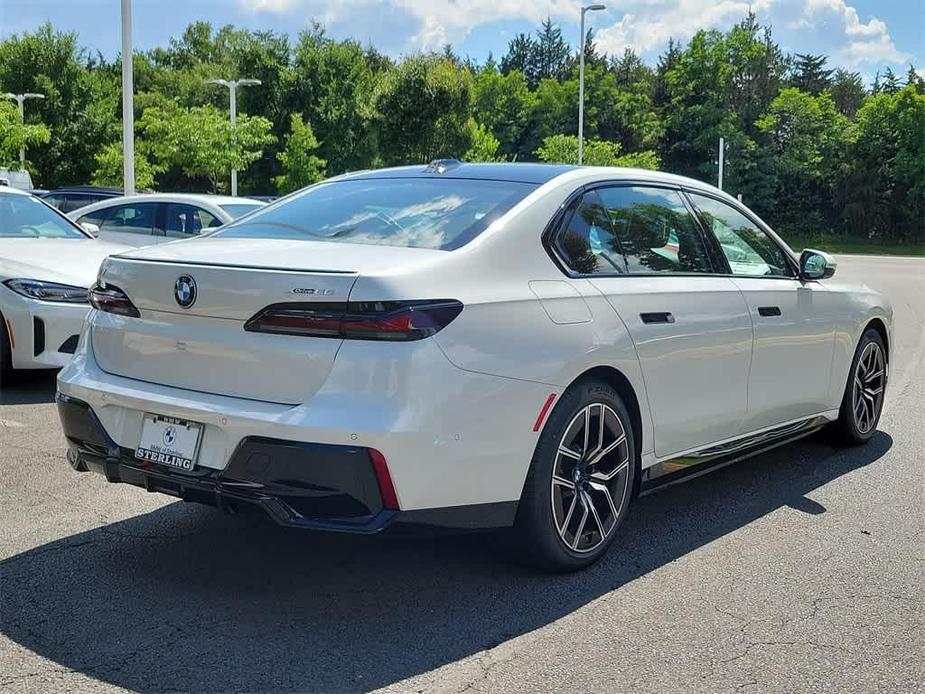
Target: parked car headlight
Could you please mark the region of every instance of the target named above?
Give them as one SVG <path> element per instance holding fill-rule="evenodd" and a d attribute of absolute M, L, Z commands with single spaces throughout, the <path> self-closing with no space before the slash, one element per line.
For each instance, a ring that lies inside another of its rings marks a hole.
<path fill-rule="evenodd" d="M 4 281 L 5 285 L 15 292 L 26 297 L 42 301 L 88 304 L 88 292 L 86 288 L 32 279 L 17 278 Z"/>

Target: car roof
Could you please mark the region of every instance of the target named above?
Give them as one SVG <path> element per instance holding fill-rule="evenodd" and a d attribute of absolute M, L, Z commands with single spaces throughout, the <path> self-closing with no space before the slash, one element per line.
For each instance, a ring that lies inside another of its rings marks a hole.
<path fill-rule="evenodd" d="M 108 187 L 86 186 L 76 185 L 78 186 L 65 186 L 43 192 L 43 195 L 49 194 L 75 192 L 109 194 L 116 196 L 120 196 L 123 192 L 121 188 Z"/>
<path fill-rule="evenodd" d="M 341 180 L 348 179 L 352 180 L 394 178 L 431 178 L 476 179 L 543 184 L 562 174 L 577 168 L 573 165 L 533 163 L 464 163 L 453 160 L 439 160 L 431 164 L 399 167 L 362 171 L 346 175 Z"/>
<path fill-rule="evenodd" d="M 97 209 L 104 206 L 125 204 L 139 202 L 186 202 L 210 205 L 245 204 L 264 205 L 262 201 L 247 198 L 206 194 L 184 193 L 142 193 L 134 195 L 122 196 L 93 203 L 93 207 Z M 88 209 L 92 206 L 88 204 L 85 208 L 78 209 Z"/>
<path fill-rule="evenodd" d="M 0 186 L 0 194 L 7 194 L 25 196 L 31 196 L 30 192 L 10 187 L 4 186 Z"/>

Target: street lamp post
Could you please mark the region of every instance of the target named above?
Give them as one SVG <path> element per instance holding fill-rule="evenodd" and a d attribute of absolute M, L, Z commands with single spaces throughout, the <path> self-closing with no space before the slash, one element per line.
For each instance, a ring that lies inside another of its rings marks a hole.
<path fill-rule="evenodd" d="M 229 89 L 230 97 L 230 120 L 233 131 L 236 124 L 236 92 L 238 87 L 261 85 L 261 81 L 257 79 L 244 79 L 234 80 L 214 79 L 212 80 L 206 80 L 206 84 L 216 84 L 224 86 Z M 231 196 L 237 196 L 237 169 L 231 168 Z"/>
<path fill-rule="evenodd" d="M 29 99 L 44 99 L 46 95 L 39 93 L 22 93 L 20 94 L 6 93 L 5 96 L 17 102 L 19 111 L 20 120 L 20 124 L 24 126 L 24 102 Z M 23 145 L 20 149 L 20 168 L 25 169 L 25 148 Z"/>
<path fill-rule="evenodd" d="M 580 23 L 579 76 L 579 111 L 578 134 L 578 164 L 582 164 L 583 160 L 583 126 L 584 104 L 584 64 L 585 42 L 585 14 L 589 11 L 598 11 L 605 10 L 606 6 L 602 4 L 595 4 L 581 7 L 580 14 Z"/>
<path fill-rule="evenodd" d="M 134 126 L 133 83 L 132 15 L 132 0 L 121 0 L 122 62 L 122 109 L 123 131 L 123 191 L 125 195 L 135 194 Z"/>

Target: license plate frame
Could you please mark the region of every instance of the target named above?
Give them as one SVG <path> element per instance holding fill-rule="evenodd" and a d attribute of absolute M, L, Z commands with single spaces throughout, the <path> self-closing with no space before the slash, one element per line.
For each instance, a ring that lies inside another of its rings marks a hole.
<path fill-rule="evenodd" d="M 144 413 L 140 438 L 135 451 L 135 459 L 145 462 L 163 465 L 186 472 L 192 471 L 196 466 L 202 440 L 204 425 L 197 422 L 151 413 Z"/>

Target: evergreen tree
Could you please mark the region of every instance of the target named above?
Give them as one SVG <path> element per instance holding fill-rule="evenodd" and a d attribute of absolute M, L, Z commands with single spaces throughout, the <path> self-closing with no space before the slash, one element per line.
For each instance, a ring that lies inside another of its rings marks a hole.
<path fill-rule="evenodd" d="M 866 93 L 861 75 L 856 72 L 850 72 L 840 68 L 835 71 L 832 83 L 828 91 L 832 98 L 838 111 L 852 119 L 863 103 Z"/>
<path fill-rule="evenodd" d="M 795 54 L 790 82 L 792 86 L 816 96 L 831 86 L 833 70 L 824 68 L 828 59 L 825 55 L 801 54 Z"/>
<path fill-rule="evenodd" d="M 887 94 L 896 94 L 902 87 L 899 77 L 896 74 L 889 66 L 884 71 L 882 76 L 881 91 Z"/>

